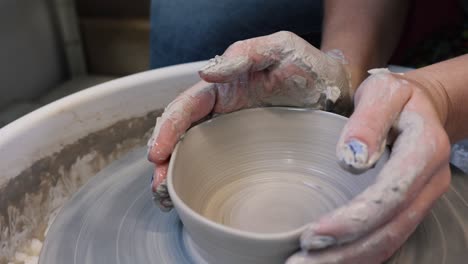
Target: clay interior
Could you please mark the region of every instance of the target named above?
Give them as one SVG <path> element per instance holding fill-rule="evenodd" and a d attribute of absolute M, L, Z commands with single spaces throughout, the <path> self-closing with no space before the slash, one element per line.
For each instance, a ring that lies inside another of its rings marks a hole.
<path fill-rule="evenodd" d="M 358 176 L 346 172 L 336 163 L 335 146 L 346 119 L 332 114 L 318 111 L 304 111 L 281 108 L 245 110 L 216 118 L 192 128 L 181 141 L 173 158 L 174 165 L 172 173 L 174 189 L 183 202 L 195 212 L 213 221 L 232 228 L 257 233 L 276 233 L 287 232 L 299 228 L 335 208 L 344 204 L 362 191 L 375 180 L 376 169 Z"/>

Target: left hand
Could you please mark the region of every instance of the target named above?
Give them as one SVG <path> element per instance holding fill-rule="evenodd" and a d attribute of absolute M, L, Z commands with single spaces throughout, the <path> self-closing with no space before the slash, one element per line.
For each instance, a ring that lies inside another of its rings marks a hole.
<path fill-rule="evenodd" d="M 236 42 L 227 49 L 223 55 L 211 60 L 199 73 L 203 80 L 188 89 L 171 102 L 157 122 L 153 135 L 148 143 L 148 159 L 156 164 L 152 183 L 153 197 L 156 204 L 164 211 L 169 211 L 172 207 L 172 202 L 167 190 L 166 179 L 168 165 L 171 154 L 179 139 L 191 125 L 212 114 L 223 114 L 247 108 L 263 106 L 289 106 L 304 107 L 344 113 L 350 112 L 352 103 L 350 82 L 347 62 L 339 51 L 333 50 L 325 53 L 317 49 L 300 37 L 290 32 L 283 31 L 269 35 Z"/>
<path fill-rule="evenodd" d="M 401 75 L 379 71 L 366 79 L 358 88 L 355 98 L 355 110 L 344 129 L 337 147 L 337 156 L 345 167 L 360 171 L 370 168 L 378 159 L 382 153 L 387 139 L 393 137 L 393 145 L 390 158 L 379 174 L 375 183 L 345 206 L 334 211 L 311 224 L 302 235 L 301 241 L 302 252 L 297 253 L 288 259 L 287 263 L 295 264 L 300 263 L 380 263 L 388 259 L 407 239 L 427 214 L 436 200 L 448 189 L 451 175 L 448 162 L 450 147 L 448 137 L 444 129 L 445 115 L 443 100 L 443 87 L 423 85 L 411 72 Z"/>

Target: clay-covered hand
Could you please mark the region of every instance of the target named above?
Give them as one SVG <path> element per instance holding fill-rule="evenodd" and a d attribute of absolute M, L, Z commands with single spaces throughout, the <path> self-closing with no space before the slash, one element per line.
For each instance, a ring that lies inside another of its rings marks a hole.
<path fill-rule="evenodd" d="M 380 70 L 368 77 L 358 88 L 355 98 L 355 110 L 344 129 L 337 147 L 337 155 L 343 165 L 354 170 L 362 171 L 372 166 L 380 156 L 388 138 L 393 143 L 390 158 L 381 171 L 375 183 L 354 199 L 347 205 L 332 212 L 310 225 L 302 235 L 301 242 L 302 251 L 289 258 L 288 263 L 294 264 L 301 263 L 381 263 L 387 259 L 401 246 L 427 214 L 436 200 L 448 189 L 451 176 L 448 163 L 450 146 L 444 126 L 446 112 L 440 104 L 444 95 L 440 87 L 424 87 L 410 72 L 404 75 L 398 75 Z"/>
<path fill-rule="evenodd" d="M 193 123 L 211 114 L 218 113 L 226 113 L 245 108 L 264 106 L 292 106 L 331 110 L 342 113 L 350 111 L 351 101 L 349 78 L 346 68 L 344 59 L 338 51 L 323 53 L 293 33 L 287 32 L 280 32 L 270 35 L 237 42 L 230 46 L 222 56 L 217 56 L 199 71 L 202 81 L 190 88 L 175 99 L 165 110 L 161 117 L 157 121 L 153 135 L 148 144 L 148 158 L 157 165 L 154 172 L 152 188 L 155 195 L 155 200 L 162 209 L 170 209 L 172 205 L 165 182 L 167 168 L 169 159 L 174 147 L 181 136 Z"/>

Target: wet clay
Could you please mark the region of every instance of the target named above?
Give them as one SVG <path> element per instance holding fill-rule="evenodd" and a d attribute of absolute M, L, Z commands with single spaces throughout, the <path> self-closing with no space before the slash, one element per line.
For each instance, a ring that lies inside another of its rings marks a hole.
<path fill-rule="evenodd" d="M 57 217 L 56 224 L 51 227 L 41 255 L 41 264 L 57 264 L 70 263 L 70 259 L 81 264 L 132 264 L 136 263 L 161 264 L 178 263 L 182 264 L 205 263 L 198 252 L 197 246 L 184 230 L 176 212 L 162 213 L 151 201 L 151 191 L 148 187 L 148 178 L 153 168 L 146 160 L 146 148 L 142 147 L 114 162 L 99 173 L 74 195 Z M 468 257 L 468 237 L 464 234 L 468 234 L 468 177 L 459 170 L 453 169 L 452 187 L 435 205 L 432 211 L 406 243 L 386 264 L 412 264 L 417 263 L 434 264 L 463 263 Z"/>
<path fill-rule="evenodd" d="M 185 135 L 172 155 L 168 173 L 168 188 L 173 203 L 189 233 L 193 234 L 192 238 L 211 263 L 283 263 L 292 251 L 299 248 L 299 237 L 306 225 L 319 219 L 324 215 L 345 204 L 373 183 L 387 156 L 373 169 L 357 177 L 342 169 L 337 163 L 334 149 L 347 118 L 326 112 L 303 109 L 270 107 L 247 109 L 221 116 L 192 128 Z M 208 228 L 191 211 L 212 221 Z M 256 237 L 233 235 L 235 231 L 246 231 Z M 275 235 L 279 238 L 264 237 L 257 238 L 262 235 Z M 217 245 L 219 250 L 214 251 L 212 245 Z M 227 226 L 228 230 L 218 230 Z"/>
<path fill-rule="evenodd" d="M 161 114 L 163 110 L 156 110 L 144 116 L 120 121 L 106 128 L 88 135 L 71 144 L 65 146 L 59 151 L 48 157 L 38 160 L 29 168 L 25 170 L 4 185 L 0 187 L 0 226 L 0 263 L 5 264 L 12 260 L 16 252 L 29 252 L 30 240 L 34 238 L 40 241 L 44 239 L 46 229 L 66 200 L 94 175 L 112 161 L 119 158 L 133 148 L 143 145 L 150 134 L 155 118 Z"/>

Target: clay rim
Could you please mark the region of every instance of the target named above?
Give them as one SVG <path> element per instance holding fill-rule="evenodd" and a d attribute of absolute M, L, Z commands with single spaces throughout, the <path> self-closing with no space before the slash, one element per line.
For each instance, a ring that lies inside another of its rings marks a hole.
<path fill-rule="evenodd" d="M 245 231 L 230 227 L 211 220 L 201 215 L 188 206 L 176 193 L 173 183 L 173 173 L 172 173 L 180 144 L 179 140 L 171 156 L 167 173 L 167 182 L 169 194 L 174 205 L 174 210 L 182 210 L 190 216 L 192 220 L 207 227 L 228 235 L 251 240 L 274 241 L 280 241 L 294 239 L 298 239 L 302 232 L 306 229 L 309 224 L 306 224 L 300 227 L 290 231 L 274 233 L 260 233 Z M 277 109 L 283 111 L 290 111 L 313 112 L 323 115 L 327 115 L 333 118 L 339 118 L 346 122 L 349 118 L 333 113 L 314 109 L 285 107 L 263 107 L 261 108 L 250 108 L 228 113 L 230 115 L 253 111 L 262 111 L 267 108 L 270 109 Z M 197 127 L 213 121 L 224 116 L 224 114 L 194 126 Z M 339 166 L 337 159 L 336 161 L 337 166 Z M 189 129 L 186 133 L 190 133 Z"/>

